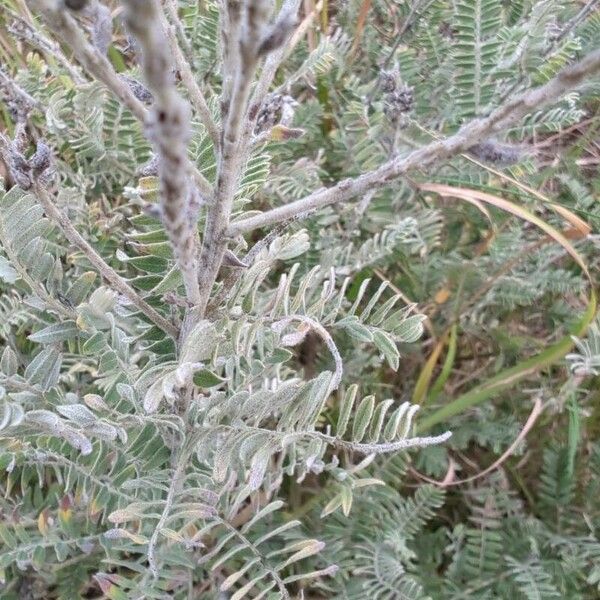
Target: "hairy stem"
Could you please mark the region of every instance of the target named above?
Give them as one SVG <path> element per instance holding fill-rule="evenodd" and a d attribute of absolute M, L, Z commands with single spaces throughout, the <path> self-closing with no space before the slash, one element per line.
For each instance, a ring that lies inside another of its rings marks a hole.
<path fill-rule="evenodd" d="M 298 5 L 297 0 L 291 0 L 285 4 L 272 26 L 267 26 L 270 9 L 269 3 L 264 0 L 249 0 L 239 41 L 239 53 L 235 55 L 225 55 L 227 68 L 237 68 L 230 102 L 225 91 L 221 101 L 227 105 L 225 124 L 223 130 L 222 151 L 219 164 L 215 205 L 208 212 L 200 261 L 200 293 L 199 314 L 204 315 L 212 288 L 217 277 L 227 243 L 227 235 L 235 194 L 241 171 L 247 159 L 251 136 L 256 116 L 253 103 L 248 107 L 252 83 L 260 58 L 267 53 L 267 66 L 272 57 L 277 57 L 276 64 L 281 60 L 282 48 L 289 36 Z M 224 26 L 222 36 L 237 28 L 232 22 L 237 23 L 239 3 L 229 1 L 229 9 L 235 13 L 229 19 L 229 30 Z M 262 69 L 270 74 L 267 78 L 266 90 L 276 70 L 276 66 Z"/>
<path fill-rule="evenodd" d="M 357 195 L 389 185 L 397 178 L 411 170 L 425 168 L 440 160 L 444 160 L 466 151 L 470 147 L 513 124 L 534 110 L 558 99 L 567 92 L 585 83 L 588 78 L 600 71 L 600 49 L 591 53 L 579 62 L 564 69 L 557 76 L 541 87 L 523 93 L 494 110 L 487 118 L 474 120 L 464 126 L 454 135 L 444 140 L 433 142 L 405 156 L 389 160 L 379 167 L 355 178 L 346 179 L 331 187 L 318 190 L 303 198 L 286 205 L 272 209 L 264 213 L 235 222 L 227 231 L 228 236 L 233 237 L 260 228 L 272 225 L 306 212 L 340 202 L 346 201 Z"/>
<path fill-rule="evenodd" d="M 34 193 L 50 219 L 57 223 L 69 241 L 83 252 L 93 266 L 98 270 L 101 275 L 113 288 L 124 296 L 158 327 L 173 338 L 177 337 L 177 329 L 142 298 L 138 295 L 134 289 L 111 267 L 104 260 L 73 226 L 70 220 L 54 203 L 45 189 L 35 182 L 33 189 Z"/>
<path fill-rule="evenodd" d="M 183 477 L 188 464 L 189 453 L 183 452 L 177 461 L 177 467 L 172 476 L 163 510 L 150 539 L 148 545 L 147 555 L 149 567 L 152 574 L 156 579 L 158 576 L 158 569 L 155 552 L 159 536 L 161 531 L 164 527 L 172 509 L 175 498 L 182 485 Z"/>
<path fill-rule="evenodd" d="M 244 151 L 240 146 L 240 137 L 243 127 L 250 90 L 259 57 L 257 51 L 260 40 L 260 29 L 266 20 L 265 11 L 265 3 L 260 0 L 253 0 L 248 8 L 247 20 L 244 34 L 240 41 L 240 51 L 237 72 L 223 130 L 222 151 L 218 167 L 217 186 L 215 203 L 207 215 L 200 261 L 200 300 L 198 304 L 200 314 L 204 314 L 222 260 L 227 241 L 225 233 L 229 225 L 234 196 L 242 165 L 240 158 Z"/>
<path fill-rule="evenodd" d="M 67 58 L 61 50 L 59 45 L 45 36 L 28 22 L 16 14 L 12 14 L 13 22 L 8 28 L 10 33 L 19 38 L 25 41 L 42 52 L 49 63 L 58 63 L 66 70 L 73 81 L 78 84 L 86 83 L 86 79 L 82 76 L 80 72 Z"/>
<path fill-rule="evenodd" d="M 128 26 L 139 42 L 143 51 L 143 66 L 145 78 L 155 98 L 148 130 L 158 158 L 162 218 L 181 272 L 188 301 L 193 305 L 198 304 L 199 298 L 197 254 L 199 245 L 196 224 L 199 205 L 195 198 L 195 190 L 189 185 L 190 167 L 187 154 L 187 147 L 190 135 L 190 115 L 189 106 L 178 93 L 175 85 L 169 46 L 163 27 L 162 15 L 157 1 L 127 0 L 125 4 L 127 8 L 126 17 Z"/>
<path fill-rule="evenodd" d="M 133 115 L 142 123 L 146 123 L 148 112 L 146 108 L 135 96 L 127 84 L 117 74 L 108 59 L 103 55 L 90 43 L 77 23 L 60 2 L 53 0 L 26 0 L 29 5 L 40 13 L 57 38 L 66 42 L 72 50 L 77 60 L 92 77 L 102 82 Z M 194 167 L 192 173 L 199 191 L 205 199 L 212 199 L 212 186 L 204 176 Z"/>
<path fill-rule="evenodd" d="M 206 100 L 202 91 L 196 80 L 192 69 L 182 50 L 179 46 L 175 29 L 165 20 L 164 25 L 175 64 L 181 76 L 181 80 L 187 91 L 191 102 L 195 110 L 198 114 L 210 137 L 213 143 L 215 150 L 219 147 L 219 133 Z"/>
<path fill-rule="evenodd" d="M 104 83 L 110 90 L 139 120 L 144 121 L 146 117 L 146 109 L 122 79 L 120 79 L 108 59 L 99 52 L 88 40 L 75 20 L 64 7 L 62 3 L 51 0 L 27 0 L 27 4 L 40 13 L 46 23 L 58 38 L 69 45 L 77 60 L 92 77 Z"/>

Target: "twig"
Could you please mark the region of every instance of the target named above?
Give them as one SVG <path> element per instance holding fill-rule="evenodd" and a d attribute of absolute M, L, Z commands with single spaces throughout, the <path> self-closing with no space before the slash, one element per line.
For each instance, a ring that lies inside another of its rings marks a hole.
<path fill-rule="evenodd" d="M 260 108 L 275 76 L 277 69 L 288 54 L 297 35 L 305 25 L 304 21 L 296 27 L 294 31 L 280 48 L 269 55 L 266 60 L 253 94 L 251 102 L 251 117 L 248 124 L 251 134 L 254 129 L 255 123 L 255 118 Z M 287 20 L 291 23 L 295 23 L 300 4 L 300 0 L 285 0 L 278 16 L 278 20 Z M 244 135 L 248 135 L 247 131 Z"/>
<path fill-rule="evenodd" d="M 168 16 L 176 31 L 177 40 L 184 55 L 188 63 L 193 67 L 193 49 L 186 37 L 184 26 L 178 14 L 178 4 L 177 0 L 166 0 L 164 3 Z"/>
<path fill-rule="evenodd" d="M 172 72 L 172 58 L 169 53 L 169 47 L 163 28 L 162 14 L 157 1 L 127 0 L 125 4 L 127 9 L 126 20 L 129 28 L 141 45 L 143 52 L 143 67 L 146 81 L 155 98 L 151 111 L 151 120 L 149 131 L 158 159 L 162 219 L 168 234 L 183 280 L 188 301 L 196 305 L 199 299 L 197 252 L 198 248 L 197 216 L 193 202 L 194 191 L 189 184 L 190 166 L 187 155 L 187 146 L 190 135 L 190 116 L 189 105 L 178 95 Z"/>
<path fill-rule="evenodd" d="M 29 94 L 21 87 L 14 80 L 9 74 L 5 72 L 3 68 L 0 65 L 0 88 L 4 87 L 8 90 L 25 105 L 43 112 L 44 110 L 43 105 Z"/>
<path fill-rule="evenodd" d="M 27 42 L 42 52 L 49 61 L 57 61 L 69 74 L 73 82 L 80 84 L 85 83 L 85 79 L 81 74 L 66 57 L 61 50 L 59 45 L 43 35 L 24 19 L 10 11 L 11 16 L 15 20 L 8 27 L 8 31 L 17 37 Z"/>
<path fill-rule="evenodd" d="M 382 69 L 386 69 L 392 60 L 396 51 L 403 40 L 404 33 L 412 26 L 414 16 L 418 14 L 418 12 L 421 8 L 421 0 L 414 0 L 412 4 L 410 12 L 404 21 L 400 30 L 396 36 L 396 40 L 382 65 Z"/>
<path fill-rule="evenodd" d="M 180 74 L 182 82 L 188 92 L 192 105 L 198 114 L 210 137 L 216 152 L 219 146 L 219 133 L 203 93 L 196 81 L 194 74 L 190 65 L 178 43 L 177 36 L 173 27 L 164 18 L 163 22 L 175 64 Z M 167 6 L 171 6 L 172 2 L 167 2 Z"/>
<path fill-rule="evenodd" d="M 556 41 L 560 41 L 565 37 L 576 27 L 582 22 L 595 7 L 598 3 L 599 0 L 589 0 L 589 2 L 585 5 L 582 8 L 571 20 L 567 22 L 560 32 L 556 37 Z"/>
<path fill-rule="evenodd" d="M 303 37 L 307 30 L 311 25 L 314 19 L 321 11 L 323 7 L 323 0 L 319 0 L 314 7 L 304 18 L 292 35 L 284 53 L 284 59 L 288 57 Z"/>
<path fill-rule="evenodd" d="M 45 189 L 35 182 L 33 186 L 34 193 L 49 218 L 58 224 L 65 236 L 71 243 L 82 251 L 91 263 L 116 291 L 122 294 L 157 326 L 174 339 L 177 335 L 177 329 L 166 319 L 162 316 L 143 299 L 135 291 L 122 277 L 115 272 L 73 226 L 70 220 L 54 203 Z"/>
<path fill-rule="evenodd" d="M 144 122 L 147 114 L 146 108 L 134 95 L 128 86 L 120 79 L 107 58 L 100 53 L 87 39 L 83 32 L 74 19 L 61 3 L 50 0 L 27 0 L 27 4 L 39 11 L 47 24 L 58 37 L 69 45 L 79 63 L 95 78 L 103 82 L 115 95 L 140 121 Z"/>
<path fill-rule="evenodd" d="M 239 56 L 224 56 L 228 69 L 237 66 L 231 98 L 228 105 L 224 122 L 221 155 L 218 167 L 217 188 L 214 206 L 208 211 L 200 260 L 200 301 L 198 305 L 198 314 L 202 317 L 207 306 L 211 291 L 219 270 L 227 243 L 226 232 L 229 225 L 235 191 L 246 156 L 251 133 L 248 122 L 252 122 L 252 118 L 246 119 L 248 112 L 248 101 L 255 72 L 262 55 L 277 54 L 291 32 L 290 14 L 282 10 L 272 26 L 268 25 L 270 3 L 265 0 L 249 0 L 239 41 Z M 239 4 L 230 0 L 228 5 L 231 10 L 239 10 Z M 221 102 L 227 102 L 226 90 Z M 223 29 L 222 35 L 228 36 L 227 29 Z M 229 20 L 230 30 L 232 17 L 230 14 Z M 226 78 L 230 75 L 225 73 Z"/>
<path fill-rule="evenodd" d="M 385 454 L 413 448 L 420 448 L 442 443 L 448 440 L 453 434 L 449 431 L 436 436 L 431 436 L 407 438 L 403 438 L 394 442 L 374 443 L 364 443 L 344 440 L 337 437 L 326 434 L 320 431 L 311 431 L 303 430 L 286 433 L 285 437 L 288 444 L 297 439 L 308 438 L 319 439 L 337 448 L 341 449 L 354 451 L 362 454 Z M 277 433 L 283 437 L 283 433 L 258 427 L 252 427 L 246 426 L 242 428 L 245 431 L 253 430 L 273 434 Z M 216 427 L 228 430 L 241 430 L 241 427 L 226 425 L 220 425 Z"/>
<path fill-rule="evenodd" d="M 385 187 L 396 178 L 415 168 L 425 168 L 438 161 L 452 157 L 463 152 L 478 142 L 487 138 L 519 120 L 533 110 L 558 99 L 566 92 L 585 83 L 588 78 L 600 71 L 600 50 L 596 50 L 578 62 L 560 72 L 557 76 L 541 87 L 523 93 L 493 111 L 487 118 L 477 119 L 462 127 L 456 134 L 442 141 L 435 141 L 403 157 L 390 160 L 376 169 L 352 179 L 346 179 L 332 187 L 319 190 L 290 204 L 272 209 L 264 213 L 238 221 L 230 227 L 227 232 L 231 237 L 288 219 L 300 213 L 348 200 L 354 196 L 365 193 L 371 189 Z"/>
<path fill-rule="evenodd" d="M 72 50 L 76 59 L 91 76 L 103 83 L 140 122 L 146 123 L 148 112 L 146 108 L 135 96 L 130 88 L 118 75 L 107 58 L 103 55 L 90 43 L 77 23 L 60 2 L 55 2 L 51 0 L 26 0 L 28 4 L 40 12 L 44 20 L 57 37 L 67 43 Z M 210 200 L 213 194 L 212 185 L 194 166 L 191 171 L 199 191 L 205 199 Z"/>
<path fill-rule="evenodd" d="M 241 0 L 221 0 L 220 19 L 220 26 L 223 79 L 221 98 L 221 113 L 223 121 L 225 121 L 230 105 L 231 98 L 234 79 L 239 66 L 240 54 L 239 56 L 240 33 L 242 13 L 242 5 Z"/>

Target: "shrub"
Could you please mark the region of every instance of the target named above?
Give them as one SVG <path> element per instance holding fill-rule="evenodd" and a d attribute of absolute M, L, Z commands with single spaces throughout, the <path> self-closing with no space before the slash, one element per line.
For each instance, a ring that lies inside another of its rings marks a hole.
<path fill-rule="evenodd" d="M 385 25 L 383 2 L 342 5 L 299 15 L 298 0 L 286 0 L 276 8 L 264 0 L 209 2 L 124 0 L 121 5 L 63 0 L 2 1 L 4 25 L 13 36 L 12 63 L 0 72 L 5 130 L 1 139 L 6 174 L 0 201 L 1 355 L 0 376 L 3 488 L 0 562 L 8 596 L 141 598 L 230 597 L 450 598 L 477 592 L 544 598 L 584 593 L 600 579 L 595 571 L 582 580 L 567 565 L 576 559 L 590 565 L 600 556 L 600 542 L 566 526 L 552 527 L 528 514 L 496 474 L 474 490 L 468 508 L 475 525 L 431 526 L 446 497 L 441 485 L 420 485 L 414 494 L 399 494 L 416 448 L 415 464 L 435 475 L 451 433 L 435 427 L 564 357 L 573 344 L 568 334 L 522 364 L 512 365 L 466 395 L 451 400 L 444 395 L 456 343 L 456 324 L 450 312 L 432 360 L 405 385 L 395 379 L 405 355 L 415 351 L 427 319 L 391 280 L 404 270 L 420 300 L 437 288 L 437 305 L 444 305 L 445 283 L 462 270 L 464 289 L 477 290 L 474 316 L 484 318 L 565 290 L 583 293 L 586 281 L 570 266 L 552 266 L 556 245 L 587 270 L 579 250 L 556 227 L 565 218 L 580 238 L 590 229 L 569 207 L 547 203 L 541 218 L 526 207 L 535 197 L 536 138 L 579 123 L 594 98 L 590 78 L 600 72 L 596 14 L 564 8 L 556 0 L 505 5 L 497 0 L 417 3 L 395 8 L 402 30 Z M 538 502 L 561 521 L 574 493 L 573 446 L 546 449 Z M 459 250 L 437 252 L 456 218 L 467 218 L 480 232 L 491 217 L 500 224 L 497 243 L 465 265 Z M 481 445 L 502 447 L 516 434 L 514 420 L 478 434 L 458 419 L 454 449 L 479 435 Z M 529 243 L 544 247 L 515 277 L 485 278 Z M 556 318 L 582 336 L 594 313 L 593 302 L 579 321 L 556 310 Z M 464 199 L 478 210 L 450 215 L 439 198 Z M 304 32 L 329 14 L 334 19 L 318 42 Z M 417 409 L 440 397 L 447 400 L 415 426 Z M 541 228 L 545 236 L 534 241 L 508 214 Z M 448 346 L 446 366 L 433 382 L 435 359 Z M 382 42 L 375 27 L 387 27 Z M 503 560 L 501 579 L 492 577 Z M 374 26 L 364 24 L 370 9 Z"/>

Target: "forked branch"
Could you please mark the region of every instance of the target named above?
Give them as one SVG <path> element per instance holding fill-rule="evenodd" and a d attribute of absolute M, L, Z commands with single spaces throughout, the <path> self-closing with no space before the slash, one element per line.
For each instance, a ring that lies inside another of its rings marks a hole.
<path fill-rule="evenodd" d="M 124 80 L 120 78 L 109 61 L 94 45 L 90 43 L 80 27 L 63 4 L 57 0 L 26 0 L 27 4 L 36 11 L 41 14 L 45 22 L 59 40 L 66 42 L 77 60 L 91 77 L 103 83 L 138 120 L 145 124 L 148 116 L 148 112 L 145 106 L 136 97 L 133 92 Z M 199 191 L 205 199 L 212 199 L 212 186 L 208 181 L 196 168 L 192 166 L 192 174 Z"/>
<path fill-rule="evenodd" d="M 265 0 L 249 0 L 243 10 L 239 0 L 228 0 L 226 13 L 221 17 L 221 33 L 225 48 L 223 58 L 224 72 L 224 86 L 221 99 L 224 123 L 214 205 L 208 210 L 200 261 L 200 300 L 197 310 L 201 316 L 205 312 L 213 285 L 217 277 L 227 243 L 226 233 L 229 225 L 236 189 L 247 154 L 250 137 L 247 133 L 248 122 L 252 122 L 248 108 L 251 89 L 257 67 L 261 59 L 278 51 L 287 41 L 295 21 L 295 15 L 292 10 L 281 11 L 273 23 L 269 23 L 271 4 Z"/>

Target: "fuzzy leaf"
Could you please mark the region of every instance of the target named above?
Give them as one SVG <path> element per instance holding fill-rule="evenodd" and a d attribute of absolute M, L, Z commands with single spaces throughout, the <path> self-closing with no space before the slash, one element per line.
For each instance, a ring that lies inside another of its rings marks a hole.
<path fill-rule="evenodd" d="M 28 340 L 42 344 L 48 344 L 65 341 L 66 340 L 75 338 L 78 334 L 79 331 L 74 321 L 66 321 L 61 323 L 57 323 L 49 326 L 28 336 Z"/>
<path fill-rule="evenodd" d="M 361 441 L 363 438 L 366 432 L 373 414 L 375 401 L 375 397 L 371 395 L 364 398 L 359 405 L 354 420 L 352 432 L 352 441 Z"/>
<path fill-rule="evenodd" d="M 35 357 L 25 370 L 25 377 L 32 385 L 40 385 L 43 390 L 47 390 L 54 386 L 58 381 L 62 359 L 62 355 L 53 347 L 48 347 L 35 356 Z"/>
<path fill-rule="evenodd" d="M 390 367 L 396 371 L 398 370 L 399 366 L 400 353 L 392 336 L 381 330 L 374 330 L 373 335 L 374 343 L 383 355 Z"/>
<path fill-rule="evenodd" d="M 12 267 L 7 259 L 1 256 L 0 257 L 0 279 L 4 281 L 9 284 L 15 283 L 19 277 L 18 272 Z"/>
<path fill-rule="evenodd" d="M 193 374 L 193 378 L 194 384 L 202 388 L 209 388 L 217 386 L 223 384 L 226 380 L 220 377 L 211 371 L 206 369 L 202 369 Z"/>

